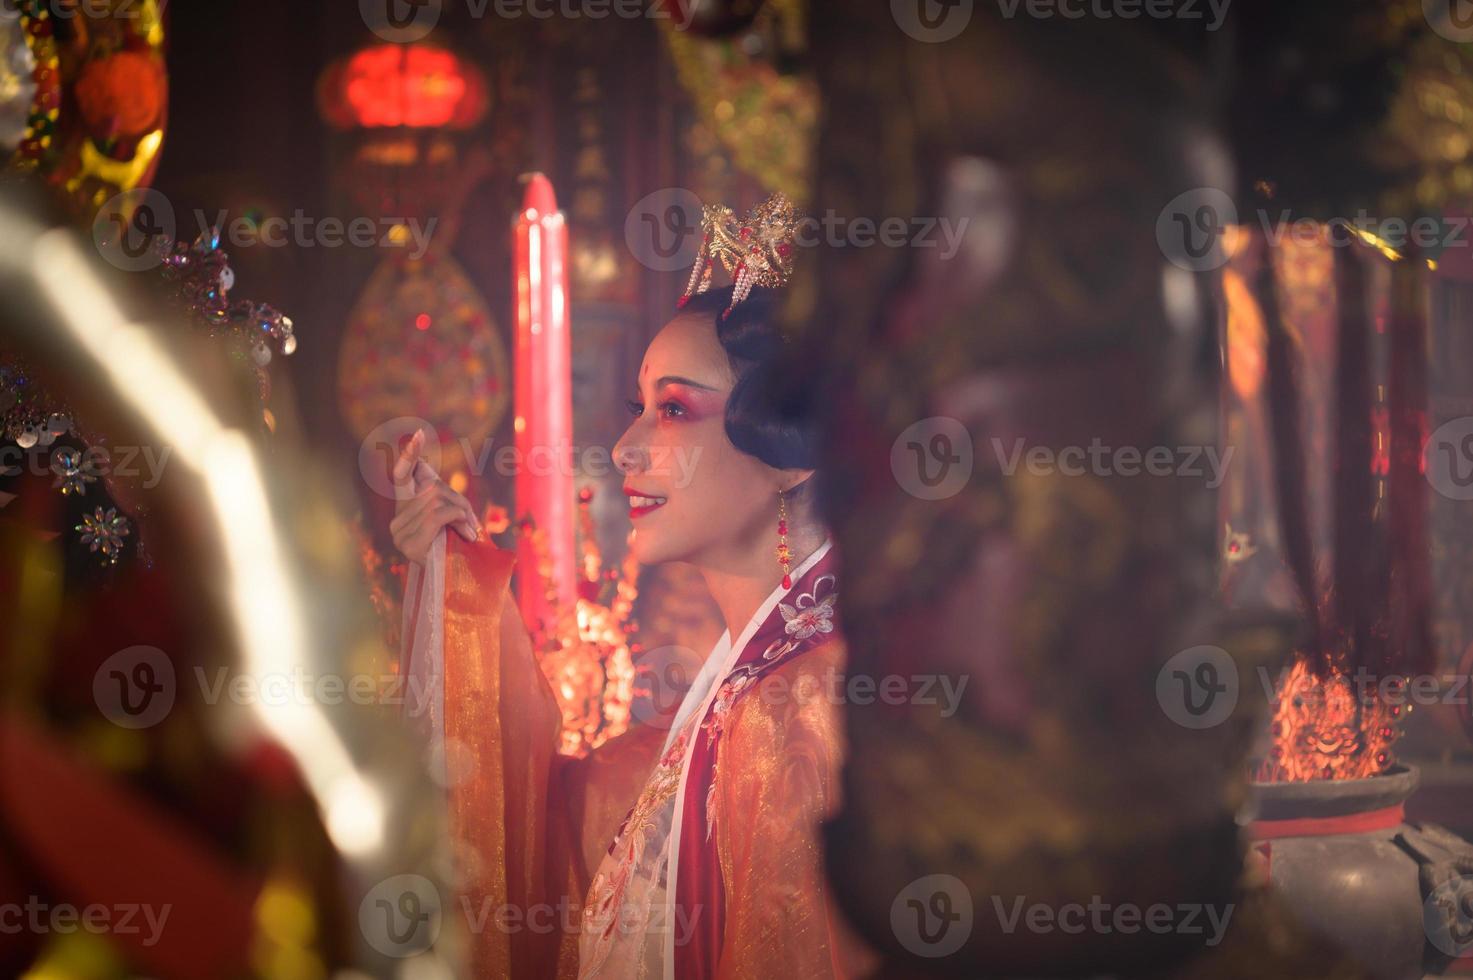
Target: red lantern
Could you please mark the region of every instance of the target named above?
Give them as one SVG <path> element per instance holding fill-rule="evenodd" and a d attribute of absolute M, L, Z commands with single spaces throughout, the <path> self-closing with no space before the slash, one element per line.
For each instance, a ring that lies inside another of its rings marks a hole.
<path fill-rule="evenodd" d="M 469 128 L 481 119 L 487 108 L 487 91 L 480 71 L 447 49 L 422 44 L 386 44 L 369 47 L 327 67 L 318 82 L 319 107 L 326 121 L 339 128 Z"/>
<path fill-rule="evenodd" d="M 86 62 L 79 73 L 75 86 L 77 103 L 91 135 L 101 138 L 136 138 L 157 127 L 166 101 L 166 82 L 162 63 L 149 52 L 124 50 Z"/>

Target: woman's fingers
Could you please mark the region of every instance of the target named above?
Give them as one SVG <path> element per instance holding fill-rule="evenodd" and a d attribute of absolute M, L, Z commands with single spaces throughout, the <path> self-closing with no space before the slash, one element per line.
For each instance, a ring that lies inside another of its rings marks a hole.
<path fill-rule="evenodd" d="M 408 489 L 413 487 L 413 474 L 420 457 L 424 441 L 424 429 L 418 429 L 407 442 L 399 454 L 392 469 L 392 480 L 396 488 Z M 406 494 L 400 494 L 401 501 Z"/>
<path fill-rule="evenodd" d="M 442 528 L 450 527 L 468 541 L 480 540 L 481 525 L 469 501 L 440 480 L 436 480 L 411 497 L 401 498 L 398 511 L 390 524 L 391 535 L 399 551 L 416 562 L 422 559 L 434 537 Z M 423 435 L 422 430 L 414 435 L 396 463 L 394 474 L 397 485 L 412 477 Z"/>
<path fill-rule="evenodd" d="M 481 530 L 480 523 L 470 502 L 462 495 L 441 482 L 437 485 L 440 492 L 440 498 L 443 502 L 453 505 L 463 517 L 466 529 L 469 533 L 469 540 L 476 540 Z"/>
<path fill-rule="evenodd" d="M 473 509 L 467 501 L 465 507 L 466 523 L 472 534 L 472 540 L 479 540 L 482 533 L 482 528 L 480 522 Z"/>
<path fill-rule="evenodd" d="M 390 523 L 391 537 L 401 553 L 415 561 L 422 561 L 430 540 L 442 524 L 432 524 L 432 510 L 442 502 L 436 488 L 432 485 L 410 499 L 400 501 L 400 508 Z"/>
<path fill-rule="evenodd" d="M 427 509 L 439 499 L 438 487 L 432 484 L 408 499 L 401 499 L 395 515 L 390 524 L 391 533 L 397 534 L 396 527 L 405 529 L 408 534 L 422 520 Z"/>
<path fill-rule="evenodd" d="M 396 545 L 408 556 L 413 557 L 427 549 L 429 541 L 444 527 L 452 527 L 468 541 L 477 541 L 480 536 L 480 524 L 467 500 L 441 483 L 427 488 L 418 495 L 391 521 L 390 530 Z"/>

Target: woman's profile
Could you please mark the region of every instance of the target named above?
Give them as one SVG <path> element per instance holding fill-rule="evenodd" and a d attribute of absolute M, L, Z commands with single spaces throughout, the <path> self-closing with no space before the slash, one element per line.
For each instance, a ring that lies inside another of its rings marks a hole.
<path fill-rule="evenodd" d="M 411 439 L 395 468 L 396 480 L 413 482 L 392 523 L 395 544 L 412 562 L 406 647 L 426 670 L 420 645 L 443 645 L 445 732 L 472 746 L 475 785 L 451 792 L 452 822 L 477 859 L 459 889 L 526 915 L 521 928 L 473 937 L 477 973 L 594 978 L 843 976 L 857 947 L 840 933 L 822 867 L 819 825 L 836 805 L 842 749 L 838 705 L 830 696 L 843 669 L 844 651 L 836 625 L 837 561 L 816 511 L 817 450 L 814 421 L 774 396 L 774 373 L 786 346 L 777 318 L 779 290 L 788 275 L 797 213 L 777 195 L 740 220 L 727 208 L 707 208 L 703 251 L 679 309 L 648 345 L 629 403 L 632 421 L 614 449 L 633 526 L 631 546 L 642 565 L 685 561 L 700 571 L 727 625 L 668 727 L 638 726 L 579 760 L 554 755 L 558 712 L 509 592 L 512 557 L 481 543 L 474 511 L 418 460 L 421 438 Z M 533 932 L 529 908 L 552 905 L 565 910 L 552 930 Z M 733 274 L 733 287 L 709 288 L 715 260 Z M 444 608 L 444 622 L 415 626 L 426 608 Z M 447 527 L 458 540 L 436 552 Z M 689 469 L 661 461 L 695 460 Z"/>

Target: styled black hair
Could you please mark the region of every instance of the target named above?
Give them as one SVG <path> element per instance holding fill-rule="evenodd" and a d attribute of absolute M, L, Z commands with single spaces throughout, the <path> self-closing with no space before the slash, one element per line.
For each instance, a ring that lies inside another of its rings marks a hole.
<path fill-rule="evenodd" d="M 724 424 L 727 437 L 740 450 L 777 469 L 816 469 L 819 463 L 818 426 L 811 405 L 801 394 L 803 386 L 791 384 L 791 367 L 787 362 L 788 347 L 778 327 L 780 295 L 776 290 L 757 287 L 723 319 L 732 295 L 731 286 L 692 296 L 679 314 L 710 316 L 737 380 L 726 404 Z"/>

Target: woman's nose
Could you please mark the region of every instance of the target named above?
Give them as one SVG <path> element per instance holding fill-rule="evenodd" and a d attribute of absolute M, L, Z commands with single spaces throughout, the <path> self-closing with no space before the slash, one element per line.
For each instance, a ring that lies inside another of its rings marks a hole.
<path fill-rule="evenodd" d="M 627 475 L 642 472 L 647 469 L 648 455 L 644 448 L 633 444 L 629 440 L 629 435 L 627 432 L 615 446 L 612 453 L 615 465 L 620 472 Z"/>

